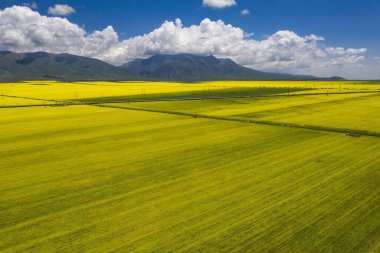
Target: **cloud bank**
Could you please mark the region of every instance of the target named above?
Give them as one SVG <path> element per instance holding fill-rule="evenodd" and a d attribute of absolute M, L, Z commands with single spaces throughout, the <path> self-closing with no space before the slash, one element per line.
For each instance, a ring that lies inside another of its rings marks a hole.
<path fill-rule="evenodd" d="M 219 9 L 233 6 L 237 4 L 235 0 L 203 0 L 203 5 L 206 6 L 214 8 L 218 8 Z"/>
<path fill-rule="evenodd" d="M 43 51 L 58 53 L 68 53 L 97 58 L 118 65 L 137 58 L 145 58 L 158 53 L 190 53 L 230 58 L 243 65 L 260 70 L 284 72 L 299 74 L 310 74 L 322 76 L 340 75 L 349 78 L 379 78 L 380 69 L 379 64 L 368 66 L 365 59 L 366 48 L 351 48 L 333 47 L 325 45 L 325 38 L 312 34 L 302 36 L 292 31 L 279 31 L 261 40 L 256 39 L 239 28 L 225 23 L 221 20 L 215 21 L 206 18 L 197 25 L 184 26 L 180 19 L 164 22 L 161 26 L 147 34 L 124 40 L 120 40 L 116 31 L 110 26 L 92 33 L 88 33 L 81 27 L 72 23 L 65 18 L 43 16 L 27 7 L 15 6 L 0 11 L 0 50 L 8 50 L 18 52 Z"/>

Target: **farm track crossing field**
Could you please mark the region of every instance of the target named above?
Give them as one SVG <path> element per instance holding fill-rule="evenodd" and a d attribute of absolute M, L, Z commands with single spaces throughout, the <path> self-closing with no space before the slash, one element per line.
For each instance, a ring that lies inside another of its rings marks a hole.
<path fill-rule="evenodd" d="M 133 110 L 96 105 L 53 106 L 0 109 L 0 173 L 0 252 L 149 252 L 153 251 L 164 252 L 247 252 L 380 252 L 379 178 L 380 172 L 380 138 L 363 136 L 355 138 L 339 133 L 297 128 L 255 124 L 246 124 L 246 120 L 260 120 L 376 132 L 380 134 L 379 113 L 379 94 L 346 94 L 323 95 L 191 101 L 175 101 L 116 104 Z M 46 85 L 5 84 L 4 94 L 61 101 L 75 101 L 68 90 L 75 84 L 47 83 Z M 77 89 L 89 90 L 88 98 L 95 97 L 97 86 L 127 89 L 128 83 L 86 84 Z M 164 113 L 159 110 L 191 114 L 243 119 L 241 121 L 231 121 Z M 65 87 L 61 98 L 58 89 L 50 94 L 40 89 L 46 87 Z M 355 89 L 377 89 L 375 84 L 356 84 Z M 173 92 L 184 92 L 178 84 L 161 84 L 164 88 L 172 85 Z M 27 85 L 38 89 L 22 90 Z M 249 85 L 242 81 L 241 87 Z M 152 109 L 158 112 L 143 111 Z"/>

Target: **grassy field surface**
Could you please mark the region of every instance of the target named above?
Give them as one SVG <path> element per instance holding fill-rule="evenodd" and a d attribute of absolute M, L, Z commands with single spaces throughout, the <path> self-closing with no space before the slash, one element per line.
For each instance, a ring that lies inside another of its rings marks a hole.
<path fill-rule="evenodd" d="M 349 94 L 270 97 L 260 98 L 126 103 L 122 104 L 49 106 L 0 108 L 0 173 L 0 252 L 285 252 L 380 252 L 380 191 L 378 185 L 380 174 L 379 137 L 363 136 L 355 138 L 340 133 L 274 125 L 247 124 L 244 120 L 261 120 L 373 131 L 379 133 L 379 94 L 354 93 Z M 129 87 L 130 83 L 61 84 L 47 82 L 41 85 L 31 84 L 4 84 L 4 95 L 63 101 L 76 100 L 70 89 L 74 86 L 87 93 L 87 98 L 97 98 L 98 86 L 104 86 L 110 97 L 122 97 L 120 90 L 138 94 L 137 88 Z M 159 91 L 160 83 L 149 83 L 147 87 L 156 85 L 157 93 L 195 92 L 200 86 L 182 88 L 180 84 L 162 84 L 164 92 Z M 354 86 L 359 90 L 374 86 L 373 91 L 379 87 L 375 84 L 362 84 L 342 83 L 347 87 Z M 192 114 L 244 119 L 240 121 L 231 121 L 214 118 L 191 117 Z M 250 86 L 243 81 L 238 87 Z M 169 112 L 184 112 L 183 116 Z M 312 84 L 306 82 L 302 89 Z M 143 83 L 132 83 L 141 87 Z M 49 93 L 42 88 L 49 87 Z M 115 105 L 122 108 L 109 108 Z"/>

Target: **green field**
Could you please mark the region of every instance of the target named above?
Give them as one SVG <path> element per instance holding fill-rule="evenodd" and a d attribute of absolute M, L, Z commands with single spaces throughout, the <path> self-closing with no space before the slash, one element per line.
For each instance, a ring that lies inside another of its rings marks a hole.
<path fill-rule="evenodd" d="M 355 252 L 380 252 L 380 85 L 376 83 L 340 82 L 335 83 L 285 82 L 218 82 L 187 84 L 171 83 L 69 83 L 41 82 L 42 86 L 31 83 L 1 84 L 0 111 L 0 252 Z M 356 133 L 350 137 L 344 133 Z"/>

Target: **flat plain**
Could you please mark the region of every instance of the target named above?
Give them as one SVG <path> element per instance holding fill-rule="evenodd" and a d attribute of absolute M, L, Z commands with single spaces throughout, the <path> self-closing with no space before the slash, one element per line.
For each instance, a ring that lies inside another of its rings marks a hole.
<path fill-rule="evenodd" d="M 291 252 L 380 252 L 380 191 L 378 186 L 380 178 L 380 84 L 372 82 L 215 82 L 196 83 L 91 82 L 66 83 L 34 82 L 0 84 L 0 126 L 0 252 Z"/>

